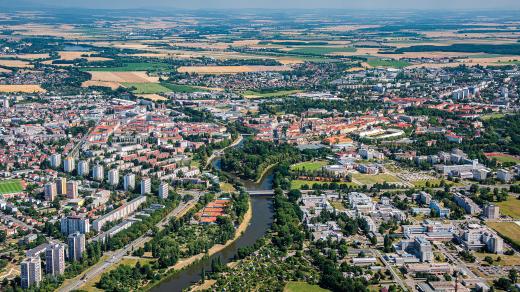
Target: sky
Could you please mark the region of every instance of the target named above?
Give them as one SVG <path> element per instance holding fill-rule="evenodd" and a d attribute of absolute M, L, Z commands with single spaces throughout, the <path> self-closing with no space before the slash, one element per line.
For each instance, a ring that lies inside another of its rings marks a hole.
<path fill-rule="evenodd" d="M 144 0 L 37 0 L 30 0 L 31 2 L 69 7 L 102 8 L 118 8 L 122 9 L 133 8 L 163 8 L 210 9 L 251 8 L 282 9 L 301 8 L 305 9 L 328 8 L 361 9 L 435 9 L 450 10 L 454 9 L 461 10 L 488 9 L 513 10 L 520 9 L 520 0 Z M 5 1 L 12 1 L 10 0 L 0 0 L 0 2 Z"/>

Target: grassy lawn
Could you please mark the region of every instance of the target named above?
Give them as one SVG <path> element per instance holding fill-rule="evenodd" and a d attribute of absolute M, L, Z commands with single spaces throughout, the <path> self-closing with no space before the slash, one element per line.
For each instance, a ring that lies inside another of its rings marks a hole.
<path fill-rule="evenodd" d="M 502 237 L 507 238 L 513 242 L 518 245 L 520 245 L 520 225 L 517 224 L 513 222 L 487 222 L 486 224 L 493 229 L 499 233 Z"/>
<path fill-rule="evenodd" d="M 505 114 L 496 113 L 492 113 L 490 114 L 482 115 L 481 118 L 482 120 L 486 120 L 497 119 L 505 117 Z"/>
<path fill-rule="evenodd" d="M 138 94 L 156 94 L 160 93 L 171 92 L 172 91 L 168 88 L 158 83 L 123 83 L 124 86 L 128 88 L 134 87 L 133 93 Z"/>
<path fill-rule="evenodd" d="M 316 184 L 320 184 L 329 183 L 329 182 L 314 181 L 306 180 L 292 180 L 291 183 L 291 189 L 301 189 L 303 185 L 308 185 L 309 188 L 312 188 L 312 185 L 316 183 Z M 354 183 L 350 182 L 340 182 L 337 184 L 343 185 L 347 185 L 351 187 L 357 187 L 358 185 Z"/>
<path fill-rule="evenodd" d="M 359 174 L 355 173 L 357 174 L 353 174 L 353 178 L 363 184 L 372 185 L 372 184 L 388 182 L 386 183 L 399 183 L 400 181 L 398 178 L 393 175 L 389 174 L 379 174 L 375 175 L 367 174 Z"/>
<path fill-rule="evenodd" d="M 285 90 L 279 91 L 267 92 L 261 93 L 263 92 L 251 91 L 249 90 L 244 92 L 243 96 L 246 98 L 251 98 L 249 99 L 258 98 L 268 98 L 281 97 L 295 94 L 301 92 L 300 90 Z"/>
<path fill-rule="evenodd" d="M 127 258 L 123 258 L 119 263 L 112 265 L 104 271 L 104 272 L 84 283 L 84 285 L 80 287 L 82 289 L 80 290 L 91 292 L 104 291 L 102 290 L 97 288 L 96 285 L 99 281 L 101 278 L 103 273 L 106 273 L 111 271 L 115 269 L 119 266 L 125 264 L 123 265 L 135 266 L 138 261 L 142 265 L 149 263 L 154 260 L 150 259 L 145 259 Z"/>
<path fill-rule="evenodd" d="M 233 192 L 237 190 L 229 183 L 223 182 L 222 182 L 220 184 L 220 188 L 222 192 Z"/>
<path fill-rule="evenodd" d="M 373 59 L 366 62 L 373 67 L 384 67 L 403 68 L 411 65 L 409 62 L 397 60 L 389 60 L 377 59 Z"/>
<path fill-rule="evenodd" d="M 330 204 L 336 209 L 340 211 L 346 210 L 346 209 L 342 202 L 336 201 L 330 201 Z"/>
<path fill-rule="evenodd" d="M 507 201 L 496 203 L 500 208 L 500 213 L 511 217 L 516 219 L 520 219 L 520 200 L 512 196 L 509 196 Z"/>
<path fill-rule="evenodd" d="M 325 55 L 338 52 L 355 52 L 356 50 L 355 48 L 351 47 L 303 47 L 301 48 L 296 48 L 289 51 L 290 53 L 306 55 Z"/>
<path fill-rule="evenodd" d="M 305 282 L 288 282 L 284 288 L 284 292 L 322 292 L 331 291 L 326 289 L 322 288 L 317 285 L 313 285 Z"/>
<path fill-rule="evenodd" d="M 426 183 L 429 182 L 429 185 L 432 186 L 436 186 L 440 185 L 441 180 L 437 179 L 434 179 L 430 180 L 421 180 L 413 181 L 412 184 L 416 187 L 420 188 L 422 187 L 426 187 Z"/>
<path fill-rule="evenodd" d="M 482 261 L 486 256 L 490 256 L 494 261 L 492 265 L 509 266 L 520 266 L 520 256 L 515 254 L 516 255 L 509 255 L 499 254 L 501 255 L 486 253 L 481 253 L 478 252 L 474 253 L 477 258 Z M 496 261 L 498 257 L 500 257 L 501 261 Z"/>
<path fill-rule="evenodd" d="M 302 170 L 304 169 L 308 171 L 313 171 L 321 169 L 324 166 L 328 165 L 328 162 L 326 161 L 306 161 L 308 162 L 303 162 L 292 165 L 291 165 L 290 169 L 293 170 Z"/>
<path fill-rule="evenodd" d="M 4 194 L 17 193 L 22 191 L 23 189 L 21 184 L 19 180 L 3 180 L 1 181 L 0 182 L 0 194 Z"/>
<path fill-rule="evenodd" d="M 102 71 L 115 72 L 138 71 L 162 71 L 173 70 L 173 66 L 166 63 L 156 62 L 136 62 L 134 63 L 125 63 L 121 66 L 115 67 L 89 67 L 80 69 L 83 71 Z"/>

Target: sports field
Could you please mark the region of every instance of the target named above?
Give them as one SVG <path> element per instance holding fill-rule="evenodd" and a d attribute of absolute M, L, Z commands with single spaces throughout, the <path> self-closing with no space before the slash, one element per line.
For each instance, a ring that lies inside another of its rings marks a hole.
<path fill-rule="evenodd" d="M 324 292 L 331 291 L 326 289 L 322 288 L 317 285 L 313 285 L 305 282 L 288 282 L 284 288 L 283 292 Z"/>
<path fill-rule="evenodd" d="M 327 161 L 323 161 L 319 160 L 321 161 L 311 161 L 303 162 L 291 165 L 291 170 L 301 170 L 312 171 L 319 170 L 324 166 L 328 164 L 328 162 Z"/>
<path fill-rule="evenodd" d="M 23 188 L 19 180 L 4 180 L 0 181 L 0 194 L 8 194 L 21 192 L 23 189 Z"/>

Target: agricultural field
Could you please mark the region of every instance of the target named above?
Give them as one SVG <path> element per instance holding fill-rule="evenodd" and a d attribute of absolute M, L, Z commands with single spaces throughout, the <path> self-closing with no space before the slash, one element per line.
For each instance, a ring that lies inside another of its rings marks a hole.
<path fill-rule="evenodd" d="M 500 208 L 500 213 L 511 217 L 515 219 L 520 219 L 520 200 L 513 196 L 509 196 L 507 201 L 500 202 L 496 203 Z"/>
<path fill-rule="evenodd" d="M 283 292 L 324 292 L 331 291 L 326 289 L 322 288 L 317 285 L 310 284 L 305 282 L 288 282 L 284 288 Z"/>
<path fill-rule="evenodd" d="M 185 73 L 208 74 L 234 74 L 238 73 L 259 72 L 270 72 L 289 71 L 292 69 L 287 66 L 183 66 L 176 69 L 180 73 Z"/>
<path fill-rule="evenodd" d="M 362 184 L 371 185 L 378 183 L 382 184 L 383 183 L 385 182 L 390 183 L 398 183 L 402 182 L 395 176 L 390 174 L 378 174 L 374 175 L 368 174 L 359 174 L 355 173 L 357 174 L 353 174 L 353 180 L 354 180 Z"/>
<path fill-rule="evenodd" d="M 170 89 L 164 86 L 159 83 L 135 83 L 126 82 L 122 83 L 122 85 L 128 88 L 134 88 L 132 93 L 139 94 L 155 94 L 168 92 L 172 91 Z"/>
<path fill-rule="evenodd" d="M 496 231 L 503 237 L 508 239 L 513 242 L 518 246 L 520 246 L 520 225 L 514 222 L 487 222 L 486 224 L 490 227 Z"/>
<path fill-rule="evenodd" d="M 138 62 L 134 63 L 125 63 L 119 67 L 108 66 L 110 67 L 92 67 L 82 68 L 83 71 L 88 71 L 111 72 L 118 72 L 141 71 L 172 71 L 174 67 L 166 63 L 156 62 Z"/>
<path fill-rule="evenodd" d="M 403 68 L 411 65 L 409 62 L 397 60 L 376 59 L 367 60 L 367 64 L 371 66 L 372 67 L 384 67 Z"/>
<path fill-rule="evenodd" d="M 356 48 L 350 47 L 304 47 L 300 48 L 296 48 L 289 51 L 291 53 L 295 54 L 310 55 L 314 55 L 319 56 L 326 55 L 334 53 L 355 52 L 356 52 Z"/>
<path fill-rule="evenodd" d="M 43 93 L 47 91 L 44 89 L 39 85 L 0 85 L 0 92 L 9 93 L 19 93 L 17 92 L 24 93 Z"/>
<path fill-rule="evenodd" d="M 314 171 L 319 170 L 324 166 L 328 165 L 328 162 L 326 161 L 306 161 L 308 162 L 303 162 L 292 165 L 290 166 L 291 170 L 299 170 Z"/>
<path fill-rule="evenodd" d="M 94 81 L 112 82 L 123 83 L 127 82 L 128 83 L 145 83 L 149 82 L 156 83 L 159 81 L 159 78 L 154 76 L 148 76 L 146 72 L 141 71 L 123 72 L 96 71 L 90 71 L 87 73 L 91 74 L 91 80 Z"/>
<path fill-rule="evenodd" d="M 17 68 L 30 68 L 34 67 L 33 65 L 26 61 L 20 60 L 14 60 L 4 59 L 0 59 L 0 66 L 12 67 Z"/>
<path fill-rule="evenodd" d="M 8 194 L 21 192 L 23 189 L 21 182 L 18 180 L 2 180 L 4 181 L 0 181 L 0 194 Z"/>

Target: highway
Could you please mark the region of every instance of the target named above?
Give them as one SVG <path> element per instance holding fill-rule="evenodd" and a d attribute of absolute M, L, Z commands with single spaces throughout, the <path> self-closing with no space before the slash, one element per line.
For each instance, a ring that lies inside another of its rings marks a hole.
<path fill-rule="evenodd" d="M 94 278 L 103 273 L 106 269 L 122 260 L 124 256 L 131 251 L 143 245 L 152 239 L 152 238 L 145 234 L 132 242 L 123 248 L 113 252 L 106 252 L 105 255 L 110 255 L 109 259 L 102 262 L 99 262 L 92 267 L 86 272 L 78 276 L 71 282 L 64 286 L 60 287 L 57 291 L 62 292 L 67 292 L 77 290 L 86 282 Z M 164 218 L 155 225 L 161 229 L 169 222 L 170 218 L 177 216 L 193 206 L 199 201 L 200 194 L 196 193 L 189 193 L 195 196 L 189 202 L 182 202 L 171 212 Z"/>

